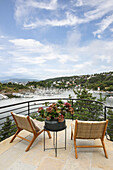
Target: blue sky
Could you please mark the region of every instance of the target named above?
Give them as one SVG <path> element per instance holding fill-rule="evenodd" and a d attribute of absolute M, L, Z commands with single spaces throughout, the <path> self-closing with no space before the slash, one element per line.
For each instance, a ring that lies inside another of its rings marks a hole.
<path fill-rule="evenodd" d="M 21 0 L 0 0 L 0 80 L 8 78 L 29 78 L 41 80 L 44 79 L 62 76 L 68 76 L 90 74 L 113 71 L 113 0 L 88 0 Z"/>

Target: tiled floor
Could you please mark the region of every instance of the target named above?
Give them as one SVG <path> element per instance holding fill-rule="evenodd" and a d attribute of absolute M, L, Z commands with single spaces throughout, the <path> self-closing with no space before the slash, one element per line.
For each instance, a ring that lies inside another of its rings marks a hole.
<path fill-rule="evenodd" d="M 60 149 L 59 148 L 57 157 L 55 157 L 55 151 L 53 150 L 46 150 L 44 153 L 44 147 L 43 134 L 40 135 L 36 140 L 31 148 L 28 152 L 24 152 L 28 144 L 27 142 L 18 138 L 17 138 L 12 142 L 14 143 L 9 143 L 11 137 L 7 139 L 0 143 L 0 170 L 77 170 L 113 170 L 113 142 L 111 142 L 105 139 L 105 143 L 108 155 L 108 159 L 105 158 L 104 153 L 102 148 L 81 148 L 77 149 L 78 151 L 78 159 L 75 159 L 74 147 L 74 143 L 73 140 L 70 140 L 70 130 L 71 130 L 70 126 L 71 120 L 67 120 L 66 122 L 67 126 L 67 146 L 66 150 L 64 149 Z M 58 132 L 58 146 L 63 148 L 64 144 L 64 135 L 65 135 L 64 131 L 60 131 L 62 132 Z M 76 141 L 80 144 L 88 142 L 87 143 L 87 145 L 95 144 L 97 144 L 101 142 L 98 140 L 84 140 L 80 140 Z M 53 140 L 48 138 L 47 134 L 46 137 L 46 147 L 52 147 L 53 143 Z M 33 138 L 32 137 L 32 134 L 24 131 L 22 132 L 21 132 L 23 136 L 29 139 Z"/>

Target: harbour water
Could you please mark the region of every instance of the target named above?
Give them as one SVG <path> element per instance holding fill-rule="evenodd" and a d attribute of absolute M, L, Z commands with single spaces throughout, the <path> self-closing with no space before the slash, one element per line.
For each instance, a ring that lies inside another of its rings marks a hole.
<path fill-rule="evenodd" d="M 20 98 L 13 98 L 9 99 L 7 98 L 0 100 L 0 107 L 3 106 L 10 105 L 8 104 L 13 104 L 21 102 L 34 100 L 43 99 L 56 98 L 60 98 L 65 97 L 63 98 L 68 98 L 70 94 L 73 97 L 71 98 L 76 98 L 76 96 L 73 91 L 74 90 L 63 90 L 65 91 L 61 91 L 60 93 L 56 92 L 58 93 L 53 92 L 53 93 L 51 92 L 50 94 L 49 92 L 44 94 L 44 92 L 37 93 L 28 94 Z M 94 91 L 90 91 L 95 98 L 96 96 L 96 99 L 99 99 L 100 97 L 100 93 L 102 94 L 102 98 L 104 98 L 106 95 L 106 100 L 105 104 L 108 106 L 113 106 L 113 96 L 108 96 L 104 93 L 100 92 L 101 93 Z"/>

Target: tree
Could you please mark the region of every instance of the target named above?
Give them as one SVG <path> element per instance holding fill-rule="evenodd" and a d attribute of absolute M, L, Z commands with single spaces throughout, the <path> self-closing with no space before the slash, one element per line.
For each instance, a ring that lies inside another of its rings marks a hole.
<path fill-rule="evenodd" d="M 2 87 L 2 83 L 0 83 L 0 92 L 3 88 Z"/>
<path fill-rule="evenodd" d="M 92 94 L 93 93 L 89 93 L 85 88 L 82 89 L 74 91 L 76 90 L 73 90 L 75 94 L 76 96 L 77 94 L 77 99 L 82 99 L 95 100 L 96 98 L 97 97 L 93 97 Z"/>
<path fill-rule="evenodd" d="M 74 115 L 75 119 L 86 120 L 101 120 L 103 116 L 103 104 L 99 102 L 95 101 L 96 97 L 94 97 L 93 98 L 92 93 L 89 93 L 85 88 L 81 90 L 73 90 L 74 92 L 77 96 L 77 100 L 73 105 L 75 113 Z"/>
<path fill-rule="evenodd" d="M 108 122 L 108 124 L 107 131 L 111 141 L 113 141 L 113 112 L 110 108 L 107 113 L 108 117 L 107 116 Z"/>
<path fill-rule="evenodd" d="M 4 125 L 3 125 L 1 130 L 0 131 L 0 141 L 1 141 L 7 138 L 13 134 L 16 130 L 14 128 L 15 124 L 13 127 L 13 124 L 9 117 L 7 117 L 5 123 L 4 121 Z"/>
<path fill-rule="evenodd" d="M 104 96 L 106 97 L 103 97 L 101 91 L 99 94 L 100 99 L 99 97 L 98 101 L 105 103 L 106 102 L 106 98 L 108 97 Z"/>

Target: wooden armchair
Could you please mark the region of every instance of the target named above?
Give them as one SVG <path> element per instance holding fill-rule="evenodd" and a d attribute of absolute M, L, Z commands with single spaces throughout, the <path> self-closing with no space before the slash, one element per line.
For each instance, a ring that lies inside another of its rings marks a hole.
<path fill-rule="evenodd" d="M 20 115 L 14 114 L 16 113 L 11 112 L 12 115 L 18 129 L 17 130 L 17 131 L 11 140 L 10 143 L 14 141 L 13 140 L 17 137 L 18 137 L 29 142 L 30 143 L 26 149 L 25 151 L 28 151 L 35 140 L 43 131 L 45 131 L 47 130 L 43 130 L 45 129 L 43 128 L 38 127 L 40 126 L 40 122 L 36 120 L 34 120 L 28 116 Z M 22 138 L 24 137 L 18 135 L 19 132 L 23 130 L 25 130 L 30 132 L 33 133 L 33 137 L 31 141 L 25 138 Z M 51 138 L 51 135 L 49 131 L 46 132 L 48 133 L 49 138 Z"/>
<path fill-rule="evenodd" d="M 76 159 L 78 158 L 77 152 L 77 148 L 87 148 L 96 147 L 94 148 L 98 147 L 96 148 L 102 147 L 104 151 L 106 159 L 107 157 L 108 159 L 108 156 L 105 148 L 104 139 L 105 134 L 108 122 L 108 120 L 104 121 L 83 121 L 75 120 L 74 138 L 75 155 Z M 99 145 L 89 146 L 91 145 L 85 146 L 87 145 L 82 146 L 78 146 L 76 143 L 76 139 L 100 139 L 102 144 L 103 145 Z M 73 126 L 72 124 L 71 129 L 71 140 L 73 137 L 73 129 L 72 131 Z"/>

